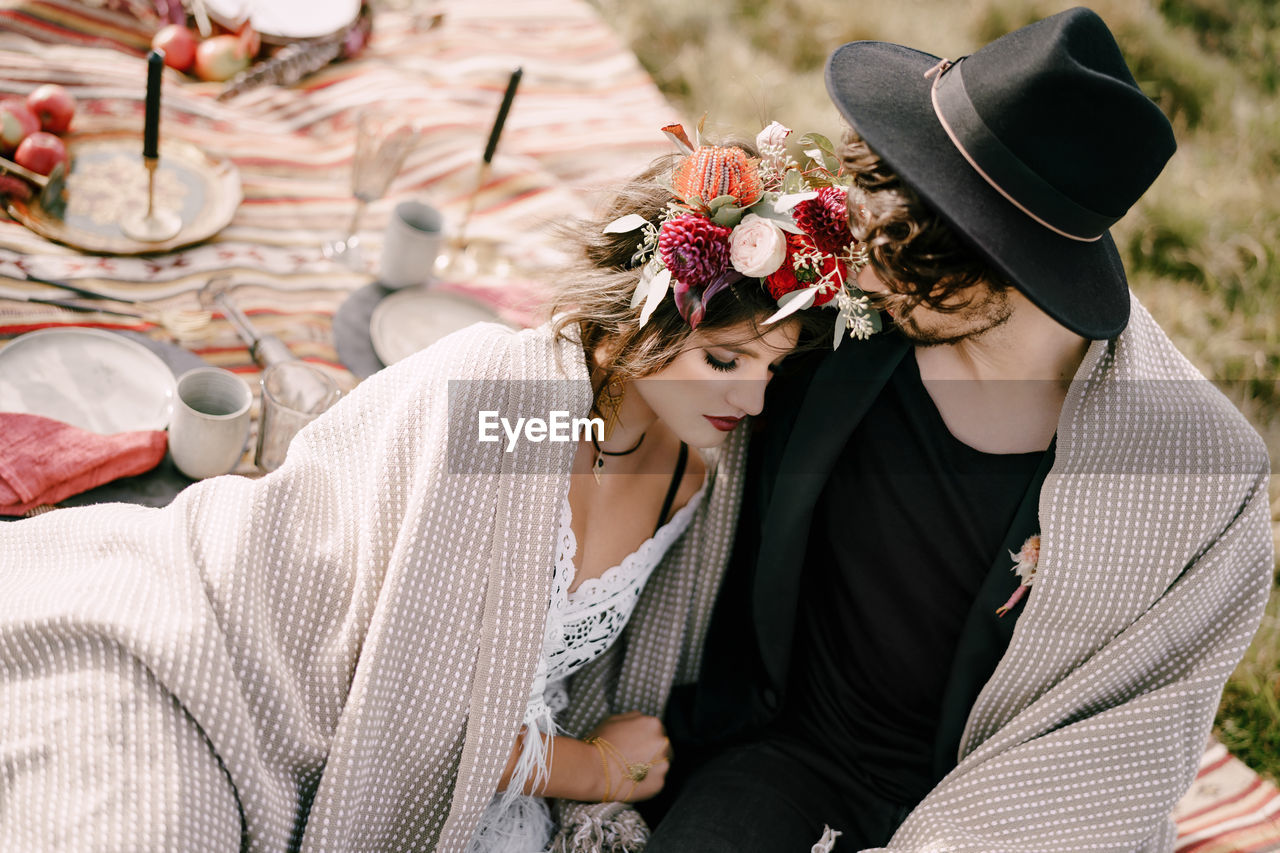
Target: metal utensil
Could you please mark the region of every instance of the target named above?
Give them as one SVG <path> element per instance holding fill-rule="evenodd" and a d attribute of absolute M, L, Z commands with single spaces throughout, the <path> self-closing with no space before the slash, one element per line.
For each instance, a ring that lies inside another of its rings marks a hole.
<path fill-rule="evenodd" d="M 198 292 L 199 303 L 207 309 L 218 307 L 248 347 L 251 355 L 256 363 L 265 368 L 275 364 L 296 359 L 283 341 L 274 335 L 260 332 L 232 300 L 228 291 L 232 286 L 232 278 L 225 274 L 212 277 Z"/>
<path fill-rule="evenodd" d="M 229 292 L 232 285 L 230 275 L 223 274 L 213 277 L 199 291 L 200 302 L 207 307 L 215 306 L 221 309 L 225 316 L 248 346 L 251 356 L 264 370 L 275 365 L 300 360 L 295 357 L 284 342 L 275 335 L 259 332 L 248 318 L 231 299 Z M 293 371 L 293 377 L 290 383 L 291 398 L 299 411 L 311 411 L 314 404 L 330 399 L 333 391 L 333 383 L 316 370 Z"/>
<path fill-rule="evenodd" d="M 206 327 L 213 316 L 209 310 L 167 309 L 156 310 L 149 307 L 147 303 L 133 298 L 115 296 L 67 282 L 45 279 L 27 274 L 23 277 L 25 281 L 58 288 L 84 297 L 123 303 L 139 307 L 140 313 L 127 312 L 81 305 L 66 300 L 38 297 L 27 297 L 25 301 L 58 305 L 71 310 L 98 312 L 138 318 L 163 327 L 179 340 L 185 340 Z"/>
<path fill-rule="evenodd" d="M 142 314 L 90 306 L 63 299 L 36 297 L 25 295 L 5 296 L 4 299 L 60 307 L 68 310 L 85 313 L 98 313 L 144 320 L 146 319 Z"/>
<path fill-rule="evenodd" d="M 59 288 L 86 297 L 133 304 L 138 304 L 138 300 L 126 297 L 119 297 L 90 289 L 83 286 L 61 281 L 46 279 L 26 274 L 23 281 Z"/>
<path fill-rule="evenodd" d="M 35 185 L 38 190 L 38 202 L 45 211 L 60 219 L 65 211 L 65 186 L 66 170 L 63 163 L 59 162 L 48 176 L 41 175 L 24 167 L 9 159 L 0 156 L 0 173 L 10 174 L 23 179 Z"/>

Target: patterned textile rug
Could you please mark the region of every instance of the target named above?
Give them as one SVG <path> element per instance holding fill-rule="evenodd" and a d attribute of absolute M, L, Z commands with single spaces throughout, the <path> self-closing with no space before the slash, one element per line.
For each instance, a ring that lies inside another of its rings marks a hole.
<path fill-rule="evenodd" d="M 319 248 L 326 238 L 339 235 L 354 209 L 349 189 L 354 117 L 359 107 L 374 102 L 393 104 L 418 120 L 422 138 L 382 201 L 372 203 L 363 221 L 366 250 L 375 257 L 388 213 L 395 203 L 412 197 L 432 203 L 457 227 L 475 190 L 480 156 L 510 72 L 519 64 L 525 74 L 491 171 L 476 197 L 468 235 L 499 241 L 509 273 L 454 283 L 461 290 L 489 301 L 512 323 L 531 322 L 541 289 L 563 258 L 550 225 L 590 211 L 600 191 L 636 172 L 670 148 L 659 128 L 678 119 L 646 74 L 584 0 L 457 0 L 375 15 L 373 38 L 358 58 L 329 66 L 290 89 L 268 86 L 218 102 L 220 86 L 165 72 L 162 138 L 184 140 L 237 165 L 245 198 L 227 227 L 203 244 L 152 256 L 89 255 L 43 239 L 16 222 L 0 217 L 0 345 L 32 329 L 80 326 L 130 330 L 164 341 L 175 337 L 159 312 L 198 309 L 195 293 L 216 271 L 233 275 L 235 299 L 260 329 L 283 338 L 294 354 L 330 371 L 347 388 L 358 380 L 337 361 L 331 319 L 347 297 L 372 279 L 325 261 Z M 0 96 L 23 95 L 42 82 L 61 82 L 79 99 L 73 131 L 82 136 L 142 127 L 146 48 L 160 22 L 144 0 L 0 0 Z M 1176 811 L 1180 853 L 1280 852 L 1280 793 L 1215 743 L 1208 748 L 1195 783 Z M 206 361 L 233 370 L 256 386 L 258 368 L 226 319 L 218 313 L 200 329 L 182 331 L 180 343 Z M 77 283 L 136 304 L 110 306 L 148 314 L 146 320 L 80 313 L 22 301 L 24 296 L 63 295 L 23 281 L 28 275 Z"/>
<path fill-rule="evenodd" d="M 1175 849 L 1178 853 L 1263 853 L 1280 850 L 1280 789 L 1260 777 L 1216 742 L 1211 742 L 1203 757 L 1195 782 L 1173 812 L 1179 834 Z"/>
<path fill-rule="evenodd" d="M 266 86 L 218 102 L 220 86 L 165 70 L 161 139 L 186 140 L 212 155 L 230 158 L 239 170 L 244 198 L 229 225 L 210 241 L 181 250 L 144 257 L 87 255 L 45 240 L 14 221 L 0 220 L 0 342 L 32 329 L 72 324 L 136 330 L 164 339 L 163 326 L 12 301 L 12 297 L 63 295 L 20 282 L 27 275 L 70 281 L 157 309 L 196 309 L 195 291 L 217 270 L 234 275 L 235 299 L 260 328 L 283 338 L 297 356 L 332 368 L 349 386 L 356 381 L 337 362 L 331 330 L 331 317 L 347 295 L 372 279 L 327 262 L 319 249 L 326 238 L 340 236 L 355 207 L 349 188 L 355 113 L 367 103 L 392 104 L 417 121 L 421 138 L 383 200 L 370 204 L 361 227 L 367 257 L 376 258 L 388 213 L 397 202 L 411 198 L 434 204 L 455 228 L 476 189 L 479 161 L 511 71 L 523 66 L 523 80 L 487 179 L 477 194 L 467 236 L 498 241 L 511 274 L 459 283 L 461 287 L 494 303 L 509 320 L 526 321 L 538 300 L 538 288 L 563 258 L 548 227 L 592 209 L 597 192 L 635 173 L 671 147 L 659 129 L 676 116 L 641 67 L 585 2 L 579 0 L 504 0 L 486 3 L 415 4 L 415 12 L 375 12 L 372 41 L 356 59 L 330 65 L 291 88 Z M 78 100 L 74 136 L 87 137 L 124 128 L 141 135 L 145 81 L 144 52 L 160 22 L 144 0 L 0 0 L 0 97 L 25 93 L 44 81 L 64 84 Z M 181 342 L 206 360 L 256 379 L 256 367 L 231 326 L 221 316 Z"/>

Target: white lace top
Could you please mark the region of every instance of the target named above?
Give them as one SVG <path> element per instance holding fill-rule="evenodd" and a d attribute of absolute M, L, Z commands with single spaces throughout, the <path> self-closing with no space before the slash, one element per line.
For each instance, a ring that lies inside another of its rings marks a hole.
<path fill-rule="evenodd" d="M 625 627 L 647 580 L 672 543 L 684 532 L 704 494 L 705 486 L 635 551 L 597 578 L 586 580 L 570 593 L 576 573 L 577 540 L 571 528 L 572 514 L 567 494 L 563 500 L 557 538 L 554 571 L 542 658 L 532 688 L 524 726 L 550 736 L 558 731 L 554 715 L 568 705 L 564 680 L 609 648 Z M 530 778 L 544 784 L 550 763 L 550 738 L 528 737 L 505 794 L 497 794 L 483 816 L 467 853 L 533 853 L 544 850 L 550 839 L 551 821 L 541 798 L 519 795 Z"/>
<path fill-rule="evenodd" d="M 600 577 L 586 580 L 574 591 L 569 591 L 576 574 L 575 558 L 577 543 L 571 525 L 572 517 L 568 497 L 563 501 L 556 553 L 556 563 L 543 652 L 545 672 L 540 673 L 549 684 L 560 682 L 606 650 L 623 630 L 649 576 L 669 547 L 684 531 L 702 496 L 700 489 L 675 516 L 619 564 L 605 571 Z M 530 703 L 535 703 L 540 692 L 536 683 Z"/>

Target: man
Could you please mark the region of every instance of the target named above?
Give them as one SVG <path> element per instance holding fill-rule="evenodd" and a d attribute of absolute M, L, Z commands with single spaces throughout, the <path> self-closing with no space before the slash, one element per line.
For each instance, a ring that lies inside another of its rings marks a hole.
<path fill-rule="evenodd" d="M 1168 121 L 1139 90 L 1104 22 L 1089 10 L 1073 9 L 1016 31 L 953 64 L 897 45 L 863 41 L 838 48 L 826 66 L 829 92 L 854 131 L 845 142 L 851 228 L 871 253 L 859 285 L 881 299 L 897 330 L 825 357 L 808 382 L 777 383 L 790 423 L 770 422 L 756 440 L 736 552 L 709 635 L 699 684 L 672 698 L 667 721 L 686 780 L 650 842 L 649 853 L 839 850 L 992 851 L 1170 850 L 1174 837 L 1169 812 L 1192 779 L 1224 684 L 1260 620 L 1273 570 L 1265 448 L 1241 416 L 1180 355 L 1130 293 L 1109 228 L 1142 195 L 1176 147 Z"/>

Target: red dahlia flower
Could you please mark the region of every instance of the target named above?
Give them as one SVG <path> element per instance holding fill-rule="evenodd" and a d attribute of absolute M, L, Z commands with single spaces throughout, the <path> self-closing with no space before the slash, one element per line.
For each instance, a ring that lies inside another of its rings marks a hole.
<path fill-rule="evenodd" d="M 676 280 L 689 286 L 701 288 L 718 278 L 730 265 L 730 250 L 729 239 L 731 229 L 720 226 L 703 217 L 691 214 L 683 214 L 669 220 L 662 225 L 658 239 L 658 247 L 663 262 Z"/>
<path fill-rule="evenodd" d="M 817 197 L 798 203 L 793 210 L 793 217 L 797 225 L 811 237 L 816 245 L 825 252 L 836 256 L 853 241 L 848 222 L 847 190 L 836 187 L 823 187 L 817 190 Z"/>

